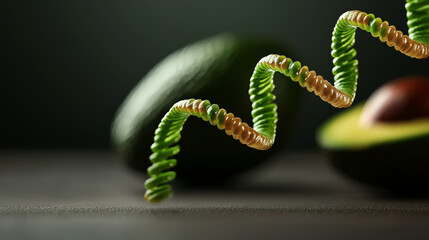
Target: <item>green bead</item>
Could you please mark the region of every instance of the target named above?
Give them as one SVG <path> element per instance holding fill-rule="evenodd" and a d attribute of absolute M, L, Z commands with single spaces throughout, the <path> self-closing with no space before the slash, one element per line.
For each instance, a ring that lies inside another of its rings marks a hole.
<path fill-rule="evenodd" d="M 379 30 L 379 36 L 380 40 L 382 40 L 386 38 L 388 29 L 389 29 L 389 25 L 387 25 L 389 24 L 385 25 L 381 28 Z"/>
<path fill-rule="evenodd" d="M 283 69 L 282 70 L 284 74 L 288 77 L 290 76 L 290 73 L 289 68 L 293 62 L 292 59 L 288 58 L 286 58 L 285 68 Z"/>
<path fill-rule="evenodd" d="M 218 128 L 218 129 L 222 129 L 222 127 L 224 123 L 225 117 L 227 114 L 226 110 L 224 109 L 220 109 L 217 113 L 217 120 L 216 124 Z"/>
<path fill-rule="evenodd" d="M 289 70 L 291 79 L 294 81 L 298 81 L 297 75 L 301 68 L 301 63 L 299 61 L 295 61 L 291 66 L 290 64 Z"/>
<path fill-rule="evenodd" d="M 215 125 L 216 124 L 215 119 L 216 121 L 216 114 L 219 109 L 219 106 L 216 104 L 214 104 L 210 106 L 207 112 L 208 118 L 211 125 Z"/>
<path fill-rule="evenodd" d="M 368 32 L 372 31 L 371 30 L 371 26 L 370 28 L 371 23 L 375 20 L 375 18 L 374 14 L 368 14 L 367 16 L 368 22 L 365 26 L 365 30 Z"/>
<path fill-rule="evenodd" d="M 205 113 L 203 114 L 201 114 L 201 118 L 205 121 L 208 121 L 209 120 L 207 115 L 207 111 L 211 104 L 210 103 L 208 100 L 205 100 L 203 103 Z"/>
<path fill-rule="evenodd" d="M 371 22 L 370 23 L 370 31 L 372 36 L 374 37 L 378 37 L 379 35 L 379 27 L 382 23 L 382 20 L 379 18 L 377 18 Z"/>

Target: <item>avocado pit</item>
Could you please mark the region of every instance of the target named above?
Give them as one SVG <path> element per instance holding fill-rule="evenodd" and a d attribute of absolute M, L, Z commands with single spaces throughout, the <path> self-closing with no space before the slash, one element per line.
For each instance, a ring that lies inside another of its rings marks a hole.
<path fill-rule="evenodd" d="M 361 123 L 366 126 L 371 126 L 378 123 L 400 122 L 423 118 L 429 118 L 429 78 L 427 77 L 413 76 L 415 77 L 407 77 L 398 79 L 383 86 L 374 93 L 365 104 L 361 116 Z"/>

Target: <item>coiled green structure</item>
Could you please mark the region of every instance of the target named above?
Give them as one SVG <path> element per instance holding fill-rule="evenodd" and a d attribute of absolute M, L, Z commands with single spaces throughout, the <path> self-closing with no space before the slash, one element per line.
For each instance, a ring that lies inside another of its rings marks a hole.
<path fill-rule="evenodd" d="M 409 28 L 408 33 L 411 39 L 413 39 L 426 45 L 429 45 L 429 0 L 407 0 L 405 7 L 407 11 L 407 17 L 408 19 L 407 24 Z"/>
<path fill-rule="evenodd" d="M 193 99 L 183 100 L 176 103 L 164 117 L 155 132 L 154 143 L 151 147 L 153 154 L 149 157 L 152 164 L 148 169 L 149 178 L 145 183 L 147 190 L 144 198 L 151 202 L 158 202 L 172 195 L 171 185 L 167 184 L 175 178 L 175 172 L 170 170 L 178 163 L 172 157 L 180 151 L 179 141 L 181 137 L 180 133 L 188 117 L 192 115 L 209 122 L 249 147 L 261 150 L 268 150 L 274 142 L 276 132 L 277 114 L 277 106 L 274 101 L 275 97 L 272 93 L 274 88 L 273 77 L 275 72 L 279 72 L 289 77 L 300 85 L 335 107 L 341 108 L 348 107 L 352 104 L 356 92 L 358 73 L 356 55 L 356 51 L 353 47 L 355 39 L 355 32 L 357 28 L 370 32 L 372 36 L 377 37 L 383 42 L 410 57 L 421 59 L 429 57 L 428 42 L 429 25 L 427 20 L 429 16 L 429 0 L 408 0 L 406 6 L 411 38 L 405 35 L 387 22 L 380 19 L 371 14 L 354 10 L 346 12 L 340 16 L 333 32 L 331 53 L 335 67 L 332 71 L 334 76 L 334 86 L 306 66 L 302 66 L 300 62 L 294 61 L 287 57 L 273 54 L 262 58 L 256 66 L 250 81 L 249 93 L 252 104 L 253 128 L 239 118 L 207 100 Z"/>

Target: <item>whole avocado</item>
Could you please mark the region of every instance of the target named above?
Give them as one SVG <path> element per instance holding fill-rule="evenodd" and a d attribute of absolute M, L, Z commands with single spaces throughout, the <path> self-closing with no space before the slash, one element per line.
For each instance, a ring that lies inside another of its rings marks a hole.
<path fill-rule="evenodd" d="M 386 189 L 395 194 L 419 194 L 428 192 L 429 168 L 429 78 L 425 77 L 406 77 L 388 83 L 372 94 L 367 102 L 342 113 L 323 124 L 318 133 L 318 140 L 330 159 L 333 166 L 343 174 L 357 181 Z"/>
<path fill-rule="evenodd" d="M 125 163 L 131 168 L 141 172 L 146 172 L 146 168 L 150 165 L 149 157 L 151 153 L 150 147 L 153 142 L 154 132 L 162 118 L 173 104 L 182 99 L 194 98 L 207 99 L 240 117 L 245 121 L 251 123 L 251 104 L 248 94 L 250 78 L 257 63 L 261 58 L 271 53 L 279 53 L 289 55 L 290 51 L 286 49 L 280 44 L 268 40 L 247 36 L 241 36 L 227 33 L 215 36 L 189 45 L 171 54 L 153 68 L 133 89 L 117 111 L 112 127 L 111 135 L 114 145 Z M 302 90 L 299 85 L 279 74 L 275 76 L 277 85 L 275 91 L 279 112 L 279 120 L 275 146 L 270 151 L 260 151 L 248 148 L 202 120 L 192 117 L 188 119 L 182 131 L 182 137 L 179 143 L 181 150 L 177 157 L 178 163 L 175 169 L 178 177 L 194 184 L 219 181 L 255 166 L 264 161 L 282 146 L 298 106 L 299 94 Z"/>

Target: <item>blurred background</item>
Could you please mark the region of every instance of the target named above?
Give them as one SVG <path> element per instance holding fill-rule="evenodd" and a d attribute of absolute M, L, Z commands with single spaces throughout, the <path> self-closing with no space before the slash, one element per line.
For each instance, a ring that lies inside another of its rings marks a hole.
<path fill-rule="evenodd" d="M 338 17 L 345 11 L 355 9 L 373 13 L 405 32 L 407 28 L 404 1 L 344 0 L 317 1 L 313 0 L 290 1 L 286 0 L 246 1 L 221 0 L 215 1 L 184 0 L 180 1 L 106 1 L 102 0 L 80 1 L 9 1 L 1 0 L 0 11 L 2 36 L 0 40 L 1 81 L 0 94 L 0 149 L 110 149 L 110 126 L 116 110 L 132 88 L 153 66 L 173 51 L 198 40 L 223 32 L 233 32 L 269 36 L 280 41 L 293 50 L 297 60 L 331 80 L 332 59 L 330 55 L 331 34 Z M 395 78 L 407 75 L 429 75 L 426 61 L 415 60 L 396 52 L 365 32 L 358 30 L 356 44 L 358 55 L 360 76 L 356 102 L 364 100 L 380 85 Z M 317 148 L 314 138 L 315 131 L 322 122 L 338 111 L 311 94 L 305 94 L 298 119 L 285 149 L 298 150 Z M 244 73 L 250 76 L 253 69 Z"/>
<path fill-rule="evenodd" d="M 317 149 L 314 133 L 324 121 L 343 110 L 334 108 L 302 89 L 302 99 L 298 115 L 282 154 L 276 154 L 271 164 L 263 165 L 218 188 L 202 184 L 203 180 L 221 181 L 220 175 L 252 163 L 238 151 L 215 159 L 218 164 L 207 164 L 208 155 L 215 155 L 209 151 L 193 159 L 205 167 L 196 172 L 195 185 L 201 184 L 201 188 L 184 188 L 179 180 L 174 183 L 175 199 L 156 206 L 143 201 L 145 191 L 142 177 L 116 167 L 117 154 L 111 154 L 111 125 L 118 108 L 134 86 L 158 63 L 174 51 L 199 40 L 225 32 L 240 33 L 269 38 L 284 44 L 286 49 L 291 49 L 294 59 L 308 66 L 332 82 L 331 36 L 336 21 L 344 11 L 356 9 L 372 13 L 406 32 L 405 0 L 382 1 L 370 0 L 284 0 L 246 1 L 224 0 L 170 0 L 156 1 L 132 0 L 0 0 L 0 239 L 166 239 L 283 239 L 287 236 L 296 239 L 363 239 L 373 235 L 377 239 L 428 239 L 429 199 L 406 199 L 390 198 L 371 188 L 366 192 L 340 175 Z M 358 29 L 355 46 L 359 63 L 359 81 L 356 103 L 365 100 L 379 86 L 395 78 L 410 75 L 429 75 L 428 60 L 415 60 L 395 51 L 365 32 Z M 367 157 L 351 152 L 360 168 L 350 167 L 363 177 L 368 171 L 384 181 L 387 175 L 406 185 L 407 175 L 420 176 L 414 172 L 422 172 L 424 178 L 406 186 L 427 186 L 427 157 L 427 142 L 418 145 L 411 141 L 396 149 L 406 149 L 406 155 L 397 155 L 405 164 L 385 154 Z M 253 68 L 242 73 L 250 78 Z M 257 160 L 259 156 L 249 151 L 248 155 Z M 194 149 L 207 151 L 206 146 Z M 179 168 L 187 161 L 180 161 Z M 210 99 L 214 104 L 220 100 Z M 289 52 L 278 52 L 287 56 Z"/>

